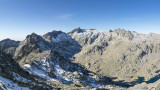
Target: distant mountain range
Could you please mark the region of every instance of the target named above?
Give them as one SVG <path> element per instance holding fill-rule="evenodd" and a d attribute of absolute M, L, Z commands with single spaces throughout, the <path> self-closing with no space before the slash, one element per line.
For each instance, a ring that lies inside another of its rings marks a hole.
<path fill-rule="evenodd" d="M 151 33 L 149 34 L 143 34 L 135 32 L 127 31 L 123 29 L 110 30 L 106 32 L 101 32 L 94 29 L 85 29 L 77 28 L 68 33 L 65 33 L 61 31 L 53 31 L 48 33 L 41 36 L 34 33 L 27 36 L 25 40 L 21 41 L 16 41 L 9 39 L 7 39 L 0 41 L 0 49 L 1 47 L 0 56 L 0 89 L 5 90 L 11 89 L 16 90 L 31 90 L 29 89 L 37 90 L 68 89 L 94 89 L 129 90 L 152 90 L 150 89 L 156 90 L 160 89 L 160 53 L 160 35 Z"/>

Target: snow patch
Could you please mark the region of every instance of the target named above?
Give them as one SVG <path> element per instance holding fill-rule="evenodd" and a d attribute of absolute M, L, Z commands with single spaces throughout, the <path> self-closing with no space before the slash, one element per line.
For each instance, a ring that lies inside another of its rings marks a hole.
<path fill-rule="evenodd" d="M 33 61 L 34 65 L 28 64 L 23 65 L 22 67 L 31 74 L 35 75 L 47 80 L 48 81 L 55 81 L 55 79 L 57 79 L 61 81 L 63 83 L 68 84 L 72 84 L 74 82 L 78 82 L 78 79 L 74 78 L 77 76 L 75 75 L 71 72 L 63 70 L 58 64 L 55 64 L 50 60 L 46 58 L 45 58 L 39 61 L 34 62 Z M 49 71 L 53 71 L 52 74 L 53 72 L 56 76 L 56 78 L 54 77 L 50 77 L 48 74 L 51 72 Z"/>
<path fill-rule="evenodd" d="M 47 80 L 52 81 L 52 80 L 53 79 L 48 76 L 46 71 L 42 70 L 42 68 L 40 69 L 36 67 L 32 66 L 29 68 L 25 67 L 26 65 L 24 65 L 23 68 L 24 68 L 31 74 L 36 75 L 42 78 Z M 27 65 L 27 66 L 28 66 L 29 65 Z"/>
<path fill-rule="evenodd" d="M 94 36 L 98 34 L 98 33 L 102 33 L 96 30 L 93 30 L 87 29 L 82 32 L 84 33 L 77 33 L 77 32 L 72 35 L 73 37 L 77 37 L 77 36 L 81 38 L 86 38 Z"/>
<path fill-rule="evenodd" d="M 64 84 L 71 85 L 69 84 L 77 83 L 81 81 L 81 79 L 77 77 L 75 73 L 65 70 L 62 68 L 60 66 L 57 60 L 57 62 L 50 61 L 52 60 L 45 58 L 39 61 L 35 61 L 34 64 L 27 64 L 23 65 L 23 68 L 31 74 L 38 76 L 41 78 L 42 78 L 48 81 L 56 81 L 56 79 L 57 79 L 63 83 Z M 96 80 L 94 78 L 87 76 L 85 82 L 89 82 L 86 84 L 89 85 L 93 87 L 98 87 L 99 84 L 96 84 Z M 52 73 L 57 77 L 50 77 L 49 74 L 51 70 L 52 72 L 50 73 Z M 79 71 L 74 71 L 77 72 L 82 70 L 77 70 Z"/>
<path fill-rule="evenodd" d="M 26 87 L 22 87 L 18 86 L 18 84 L 13 82 L 13 81 L 10 80 L 0 76 L 0 87 L 4 90 L 30 90 L 30 89 Z"/>
<path fill-rule="evenodd" d="M 74 81 L 74 83 L 79 81 L 80 80 L 76 79 L 76 74 L 75 76 L 72 72 L 68 72 L 62 69 L 59 65 L 55 65 L 54 69 L 55 69 L 54 73 L 57 77 L 57 79 L 58 79 L 62 82 L 66 84 L 72 84 Z"/>
<path fill-rule="evenodd" d="M 72 39 L 69 35 L 62 33 L 63 34 L 59 34 L 56 38 L 52 37 L 52 42 L 58 42 L 63 41 L 72 40 Z"/>
<path fill-rule="evenodd" d="M 148 41 L 149 39 L 147 36 L 147 34 L 134 33 L 133 32 L 134 37 L 133 42 L 139 43 L 137 42 L 139 41 Z"/>
<path fill-rule="evenodd" d="M 45 59 L 39 60 L 41 61 L 33 62 L 35 65 L 26 64 L 22 66 L 23 68 L 31 74 L 35 75 L 47 80 L 48 81 L 54 81 L 54 79 L 48 76 L 48 72 L 52 70 L 51 69 L 50 64 L 54 64 L 52 62 L 51 63 L 49 59 L 48 61 L 45 57 Z"/>
<path fill-rule="evenodd" d="M 26 68 L 31 68 L 31 65 L 30 64 L 26 64 L 22 66 Z"/>

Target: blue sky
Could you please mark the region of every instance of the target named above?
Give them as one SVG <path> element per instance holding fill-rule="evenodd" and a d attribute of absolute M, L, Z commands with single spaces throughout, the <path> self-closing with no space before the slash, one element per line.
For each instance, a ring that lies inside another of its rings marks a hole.
<path fill-rule="evenodd" d="M 0 0 L 0 40 L 2 39 L 9 38 L 17 40 L 21 40 L 25 39 L 26 35 L 30 34 L 34 32 L 41 35 L 53 30 L 61 30 L 65 32 L 68 32 L 78 27 L 85 28 L 94 28 L 101 31 L 106 31 L 110 29 L 115 29 L 120 28 L 128 30 L 135 31 L 142 33 L 148 33 L 152 32 L 156 33 L 160 33 L 160 0 Z"/>

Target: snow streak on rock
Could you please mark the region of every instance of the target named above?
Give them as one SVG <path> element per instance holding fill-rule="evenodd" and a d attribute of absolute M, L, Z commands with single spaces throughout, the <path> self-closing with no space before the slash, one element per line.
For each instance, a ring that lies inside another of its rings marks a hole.
<path fill-rule="evenodd" d="M 10 80 L 0 76 L 0 87 L 4 90 L 30 90 L 30 89 L 26 87 L 22 87 L 18 86 L 18 84 L 13 82 L 13 81 Z"/>

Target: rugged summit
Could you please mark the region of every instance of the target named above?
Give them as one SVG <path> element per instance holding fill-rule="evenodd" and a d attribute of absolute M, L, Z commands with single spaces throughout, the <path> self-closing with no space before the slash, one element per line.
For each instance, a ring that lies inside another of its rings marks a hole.
<path fill-rule="evenodd" d="M 36 53 L 40 53 L 46 51 L 53 50 L 58 52 L 63 55 L 61 56 L 67 57 L 65 58 L 71 57 L 76 53 L 80 51 L 81 46 L 74 40 L 68 35 L 67 34 L 60 31 L 53 31 L 48 33 L 44 35 L 43 36 L 43 37 L 34 33 L 31 33 L 33 34 L 27 36 L 25 40 L 21 42 L 19 46 L 17 47 L 16 52 L 14 56 L 14 59 L 17 60 L 22 61 L 20 60 L 25 58 L 23 57 L 29 56 L 31 54 Z"/>
<path fill-rule="evenodd" d="M 44 51 L 48 49 L 49 49 L 49 43 L 45 41 L 42 37 L 34 33 L 32 33 L 32 34 L 27 36 L 25 40 L 21 42 L 19 46 L 17 47 L 16 52 L 14 56 L 15 61 L 16 60 L 19 60 L 23 58 L 21 57 L 29 56 L 27 55 L 33 52 L 35 53 L 38 52 L 36 53 Z"/>
<path fill-rule="evenodd" d="M 81 47 L 75 40 L 71 38 L 72 37 L 67 34 L 61 31 L 53 31 L 48 33 L 44 35 L 43 36 L 44 40 L 48 41 L 49 42 L 52 49 L 57 50 L 59 51 L 57 52 L 59 52 L 64 56 L 68 58 L 68 57 L 72 57 L 75 53 L 79 52 Z"/>
<path fill-rule="evenodd" d="M 119 29 L 102 32 L 95 29 L 85 29 L 77 28 L 67 34 L 61 31 L 55 31 L 49 32 L 41 36 L 34 33 L 28 35 L 24 41 L 18 42 L 11 40 L 4 40 L 0 42 L 0 46 L 4 52 L 1 52 L 0 65 L 1 70 L 0 75 L 0 79 L 3 83 L 0 84 L 0 85 L 6 83 L 5 80 L 9 80 L 14 83 L 18 86 L 22 87 L 26 87 L 32 89 L 32 87 L 37 88 L 53 89 L 66 88 L 80 88 L 84 87 L 86 89 L 96 88 L 115 89 L 123 89 L 121 90 L 129 89 L 133 90 L 134 89 L 149 89 L 153 88 L 158 90 L 160 85 L 159 71 L 160 67 L 159 65 L 160 61 L 160 35 L 151 33 L 149 34 L 142 34 L 135 32 L 127 31 L 123 29 Z M 14 81 L 14 78 L 17 76 L 29 81 L 26 82 Z M 14 47 L 13 52 L 9 51 L 9 47 Z M 29 84 L 31 79 L 36 84 Z M 8 56 L 5 53 L 11 54 L 13 56 Z M 1 57 L 5 55 L 5 58 Z M 15 73 L 18 74 L 15 77 Z M 13 88 L 12 86 L 7 88 Z M 6 50 L 10 52 L 6 52 Z"/>

